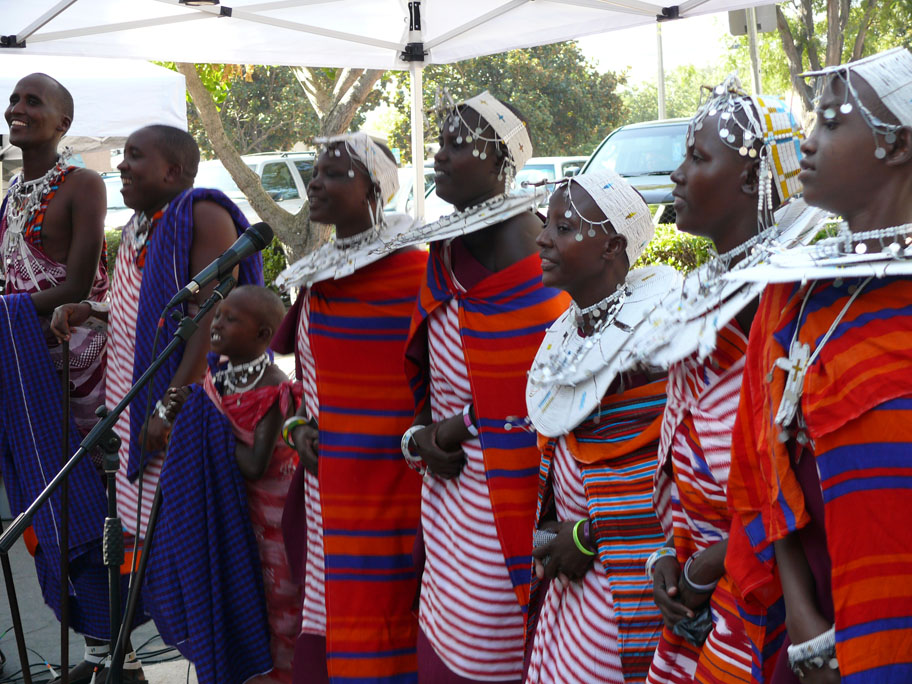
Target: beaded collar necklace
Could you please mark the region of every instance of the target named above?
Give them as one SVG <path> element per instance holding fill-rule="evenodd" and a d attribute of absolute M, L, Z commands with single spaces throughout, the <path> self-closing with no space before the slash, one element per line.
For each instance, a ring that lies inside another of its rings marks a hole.
<path fill-rule="evenodd" d="M 615 292 L 597 303 L 582 309 L 575 302 L 571 302 L 570 315 L 575 324 L 565 331 L 561 339 L 545 354 L 537 356 L 528 374 L 528 382 L 534 385 L 556 384 L 567 384 L 577 376 L 582 360 L 596 346 L 600 344 L 602 336 L 614 323 L 631 291 L 627 284 L 620 284 Z M 579 332 L 590 322 L 594 327 L 591 333 L 583 337 Z"/>
<path fill-rule="evenodd" d="M 0 248 L 3 255 L 3 266 L 6 271 L 11 267 L 17 255 L 21 256 L 33 283 L 36 279 L 32 268 L 31 259 L 26 258 L 25 232 L 32 216 L 40 210 L 43 201 L 50 191 L 54 181 L 64 172 L 68 165 L 70 148 L 65 148 L 54 165 L 41 177 L 28 181 L 23 181 L 21 172 L 16 176 L 11 184 L 6 210 L 6 228 Z M 49 274 L 38 264 L 44 274 Z"/>
<path fill-rule="evenodd" d="M 476 205 L 443 217 L 435 222 L 416 227 L 401 234 L 377 249 L 377 253 L 388 254 L 408 246 L 439 241 L 475 232 L 496 224 L 526 211 L 531 210 L 543 200 L 548 191 L 537 187 L 532 194 L 519 191 L 497 195 Z"/>
<path fill-rule="evenodd" d="M 268 353 L 264 351 L 262 355 L 246 363 L 235 365 L 229 361 L 224 369 L 218 371 L 214 374 L 213 379 L 217 387 L 223 387 L 223 393 L 237 394 L 247 392 L 254 388 L 264 375 L 271 362 Z"/>

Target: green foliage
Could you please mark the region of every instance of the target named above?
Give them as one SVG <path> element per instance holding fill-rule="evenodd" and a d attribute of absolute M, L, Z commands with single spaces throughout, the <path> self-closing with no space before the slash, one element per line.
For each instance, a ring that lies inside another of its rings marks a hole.
<path fill-rule="evenodd" d="M 438 88 L 446 88 L 457 101 L 473 96 L 486 89 L 496 96 L 516 106 L 527 118 L 536 156 L 589 154 L 598 142 L 624 118 L 624 106 L 616 90 L 624 78 L 613 73 L 601 73 L 584 57 L 575 41 L 480 57 L 448 65 L 431 65 L 424 69 L 424 104 L 426 112 L 432 109 Z M 390 72 L 384 80 L 386 102 L 399 114 L 389 138 L 390 145 L 401 150 L 404 164 L 411 162 L 408 72 Z M 431 113 L 426 126 L 426 140 L 434 141 L 438 135 L 435 118 Z"/>
<path fill-rule="evenodd" d="M 109 231 L 105 231 L 106 255 L 107 259 L 107 268 L 110 280 L 113 282 L 113 277 L 118 249 L 119 249 L 122 235 L 122 229 L 117 229 Z"/>
<path fill-rule="evenodd" d="M 637 268 L 653 264 L 663 264 L 671 266 L 685 274 L 706 262 L 715 252 L 711 242 L 707 239 L 686 234 L 677 230 L 674 224 L 660 224 L 657 228 L 655 236 L 633 267 Z"/>
<path fill-rule="evenodd" d="M 278 238 L 274 238 L 271 244 L 264 249 L 262 253 L 263 259 L 264 281 L 267 286 L 281 296 L 287 305 L 288 303 L 288 296 L 275 287 L 274 283 L 275 279 L 280 272 L 286 268 L 287 264 L 287 259 Z"/>
<path fill-rule="evenodd" d="M 692 65 L 682 65 L 666 73 L 665 84 L 666 108 L 666 118 L 690 118 L 695 112 L 701 97 L 701 86 L 712 86 L 720 82 L 730 70 L 721 65 L 699 68 Z M 621 94 L 622 100 L 628 111 L 627 115 L 621 123 L 626 124 L 658 119 L 658 101 L 657 86 L 655 82 L 646 82 L 626 89 Z"/>

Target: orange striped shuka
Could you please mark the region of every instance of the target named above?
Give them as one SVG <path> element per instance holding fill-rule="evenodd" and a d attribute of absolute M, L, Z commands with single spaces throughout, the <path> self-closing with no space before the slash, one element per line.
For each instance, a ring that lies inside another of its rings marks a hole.
<path fill-rule="evenodd" d="M 850 307 L 806 374 L 800 408 L 811 442 L 800 457 L 814 457 L 820 478 L 827 552 L 830 556 L 837 657 L 844 684 L 888 684 L 912 681 L 912 528 L 901 521 L 912 487 L 912 282 L 901 277 L 870 281 Z M 778 583 L 774 573 L 772 543 L 810 523 L 805 497 L 794 469 L 795 439 L 781 444 L 773 420 L 784 390 L 786 372 L 773 366 L 776 359 L 785 357 L 797 325 L 799 341 L 809 344 L 813 353 L 862 279 L 814 282 L 802 319 L 797 320 L 808 287 L 795 283 L 771 285 L 766 288 L 751 332 L 739 413 L 733 436 L 733 458 L 729 486 L 729 502 L 743 531 L 739 545 L 730 543 L 726 563 L 744 593 L 767 606 L 777 603 Z M 759 667 L 774 659 L 776 642 L 782 640 L 782 628 L 771 619 L 746 621 L 760 655 Z"/>
<path fill-rule="evenodd" d="M 535 527 L 552 506 L 553 488 L 551 470 L 558 439 L 562 439 L 580 468 L 591 524 L 591 534 L 597 543 L 599 560 L 604 568 L 611 588 L 612 611 L 618 628 L 618 653 L 624 682 L 645 682 L 662 630 L 662 616 L 653 599 L 652 580 L 645 577 L 645 564 L 650 554 L 666 541 L 653 507 L 653 483 L 663 415 L 666 403 L 666 382 L 664 378 L 643 383 L 619 393 L 609 392 L 589 417 L 572 431 L 560 438 L 537 437 L 542 454 Z M 537 617 L 531 613 L 527 622 L 527 642 L 533 637 Z M 541 602 L 539 583 L 534 580 L 535 604 Z"/>
<path fill-rule="evenodd" d="M 327 618 L 326 648 L 328 673 L 332 682 L 413 682 L 416 671 L 417 620 L 411 610 L 418 586 L 411 554 L 419 520 L 421 480 L 405 464 L 399 446 L 401 435 L 413 422 L 413 399 L 401 365 L 410 318 L 427 256 L 420 249 L 395 253 L 344 278 L 319 282 L 311 286 L 309 335 L 315 365 L 319 415 L 319 483 L 322 508 Z"/>
<path fill-rule="evenodd" d="M 542 286 L 540 257 L 533 254 L 503 270 L 490 275 L 465 292 L 457 287 L 441 256 L 442 243 L 432 243 L 425 277 L 412 319 L 405 364 L 418 412 L 429 402 L 429 381 L 427 347 L 427 318 L 433 311 L 453 298 L 457 298 L 461 345 L 464 349 L 497 532 L 517 599 L 524 613 L 528 606 L 531 569 L 532 532 L 536 502 L 539 455 L 535 435 L 516 423 L 526 417 L 525 390 L 527 373 L 538 350 L 545 331 L 570 303 L 566 293 Z"/>

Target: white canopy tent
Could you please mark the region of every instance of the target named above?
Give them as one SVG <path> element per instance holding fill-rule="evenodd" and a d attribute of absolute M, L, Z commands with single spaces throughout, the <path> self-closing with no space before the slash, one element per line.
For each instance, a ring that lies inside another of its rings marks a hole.
<path fill-rule="evenodd" d="M 48 73 L 62 83 L 72 93 L 76 105 L 73 122 L 63 143 L 78 152 L 84 152 L 122 139 L 141 126 L 159 122 L 187 130 L 185 78 L 180 74 L 141 60 L 35 56 L 19 50 L 0 50 L 0 96 L 5 100 L 22 77 L 35 72 Z M 6 140 L 9 130 L 5 118 L 0 117 L 0 158 L 18 158 L 15 147 L 11 149 Z"/>
<path fill-rule="evenodd" d="M 656 22 L 749 7 L 764 0 L 684 0 L 680 4 L 667 6 L 654 0 L 226 0 L 222 5 L 190 7 L 176 0 L 0 0 L 0 59 L 5 51 L 52 55 L 124 57 L 180 61 L 396 69 L 410 69 L 412 77 L 412 150 L 424 149 L 421 113 L 421 69 L 425 64 L 451 62 L 517 48 L 546 44 Z M 423 185 L 421 164 L 416 164 L 416 188 Z M 416 210 L 423 214 L 423 197 L 417 192 Z"/>

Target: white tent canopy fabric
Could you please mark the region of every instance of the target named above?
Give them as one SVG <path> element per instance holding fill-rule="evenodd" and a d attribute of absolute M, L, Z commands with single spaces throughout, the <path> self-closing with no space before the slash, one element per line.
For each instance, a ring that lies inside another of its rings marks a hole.
<path fill-rule="evenodd" d="M 187 129 L 185 80 L 181 74 L 140 60 L 84 58 L 70 58 L 31 56 L 19 51 L 0 51 L 0 94 L 5 102 L 15 85 L 22 77 L 35 72 L 47 73 L 63 84 L 72 93 L 76 106 L 69 136 L 99 137 L 125 137 L 143 125 L 159 123 Z M 8 134 L 9 128 L 3 119 L 0 123 L 0 134 Z"/>
<path fill-rule="evenodd" d="M 218 6 L 189 7 L 175 0 L 0 0 L 0 59 L 7 50 L 48 55 L 126 57 L 174 61 L 392 69 L 410 69 L 412 76 L 412 150 L 423 150 L 423 127 L 421 123 L 421 66 L 431 63 L 447 63 L 512 49 L 552 43 L 655 22 L 657 17 L 680 18 L 749 7 L 764 0 L 684 0 L 677 5 L 647 0 L 226 0 Z M 416 188 L 423 187 L 421 163 L 416 163 Z M 423 214 L 423 195 L 416 193 L 416 212 Z M 406 51 L 418 56 L 417 61 L 402 61 Z"/>

